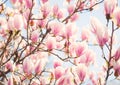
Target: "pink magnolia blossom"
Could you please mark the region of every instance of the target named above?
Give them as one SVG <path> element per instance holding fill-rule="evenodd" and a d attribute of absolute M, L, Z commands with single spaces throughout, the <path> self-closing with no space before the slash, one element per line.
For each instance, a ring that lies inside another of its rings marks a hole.
<path fill-rule="evenodd" d="M 59 19 L 63 18 L 63 10 L 59 9 L 58 5 L 54 5 L 52 9 L 53 15 L 55 17 Z"/>
<path fill-rule="evenodd" d="M 43 18 L 46 18 L 49 14 L 51 10 L 50 9 L 49 5 L 48 4 L 44 4 L 41 8 L 41 11 L 43 15 Z"/>
<path fill-rule="evenodd" d="M 83 63 L 87 66 L 93 63 L 94 63 L 95 59 L 95 53 L 91 50 L 87 49 L 89 50 L 86 50 L 85 54 L 82 56 L 80 58 L 79 62 L 82 63 Z"/>
<path fill-rule="evenodd" d="M 23 25 L 23 20 L 22 15 L 18 14 L 15 14 L 14 17 L 14 26 L 17 30 L 21 30 L 20 29 Z"/>
<path fill-rule="evenodd" d="M 61 61 L 55 60 L 53 66 L 54 64 L 54 68 L 55 68 L 62 65 L 62 63 L 60 62 Z"/>
<path fill-rule="evenodd" d="M 16 0 L 9 0 L 13 3 L 11 4 L 14 4 L 18 1 Z"/>
<path fill-rule="evenodd" d="M 14 20 L 12 17 L 9 17 L 8 24 L 8 28 L 9 30 L 13 30 L 14 28 L 14 22 L 13 24 Z"/>
<path fill-rule="evenodd" d="M 78 43 L 75 49 L 76 56 L 78 57 L 84 54 L 85 51 L 87 46 L 86 45 L 85 43 Z"/>
<path fill-rule="evenodd" d="M 88 41 L 90 37 L 90 33 L 89 29 L 83 28 L 82 31 L 81 36 L 82 40 L 84 40 Z"/>
<path fill-rule="evenodd" d="M 65 0 L 69 3 L 73 0 Z"/>
<path fill-rule="evenodd" d="M 31 59 L 26 58 L 23 62 L 23 71 L 24 71 L 26 75 L 31 75 L 33 70 L 33 63 Z"/>
<path fill-rule="evenodd" d="M 14 66 L 12 61 L 10 61 L 6 63 L 6 68 L 11 71 L 14 71 Z"/>
<path fill-rule="evenodd" d="M 30 9 L 26 9 L 26 11 L 24 11 L 23 16 L 26 20 L 28 20 L 30 12 Z"/>
<path fill-rule="evenodd" d="M 40 74 L 42 71 L 44 67 L 43 61 L 42 60 L 38 60 L 35 65 L 35 72 L 36 74 Z"/>
<path fill-rule="evenodd" d="M 32 0 L 25 0 L 25 3 L 27 8 L 31 8 L 33 3 Z"/>
<path fill-rule="evenodd" d="M 43 4 L 47 2 L 49 0 L 42 0 L 42 2 Z"/>
<path fill-rule="evenodd" d="M 57 17 L 59 19 L 63 18 L 64 15 L 63 10 L 58 10 Z"/>
<path fill-rule="evenodd" d="M 116 77 L 120 75 L 120 60 L 118 60 L 114 65 L 113 67 L 115 71 L 114 75 L 116 76 Z"/>
<path fill-rule="evenodd" d="M 58 15 L 59 8 L 58 5 L 54 5 L 53 8 L 53 15 L 56 16 Z"/>
<path fill-rule="evenodd" d="M 114 55 L 116 61 L 120 59 L 120 46 L 116 51 Z"/>
<path fill-rule="evenodd" d="M 56 48 L 56 39 L 52 37 L 49 37 L 46 42 L 47 49 L 50 51 Z"/>
<path fill-rule="evenodd" d="M 62 75 L 63 77 L 63 75 L 65 72 L 64 68 L 60 67 L 62 66 L 57 66 L 59 67 L 56 67 L 54 72 L 55 74 L 55 79 L 59 79 Z"/>
<path fill-rule="evenodd" d="M 117 0 L 114 0 L 114 2 L 111 2 L 111 0 L 105 0 L 104 3 L 104 9 L 106 17 L 110 18 L 112 13 L 113 13 L 114 10 L 117 4 Z"/>
<path fill-rule="evenodd" d="M 11 76 L 8 80 L 8 84 L 6 85 L 14 85 L 13 81 L 13 77 Z"/>
<path fill-rule="evenodd" d="M 40 21 L 39 19 L 38 24 L 41 28 L 45 28 L 46 24 L 47 24 L 47 20 L 45 19 L 41 20 Z"/>
<path fill-rule="evenodd" d="M 69 4 L 68 9 L 69 14 L 72 14 L 73 13 L 75 8 L 74 5 L 70 5 Z"/>
<path fill-rule="evenodd" d="M 64 30 L 63 28 L 64 34 L 63 36 L 66 38 L 69 38 L 73 36 L 77 30 L 76 28 L 77 28 L 75 24 L 73 23 L 68 23 L 65 28 Z"/>
<path fill-rule="evenodd" d="M 79 19 L 79 17 L 78 13 L 75 13 L 75 15 L 74 13 L 72 17 L 71 15 L 70 21 L 73 22 Z"/>
<path fill-rule="evenodd" d="M 59 35 L 62 28 L 62 24 L 57 22 L 54 22 L 50 25 L 52 33 L 56 36 L 57 35 Z"/>
<path fill-rule="evenodd" d="M 108 32 L 107 27 L 103 26 L 102 24 L 97 18 L 93 17 L 92 16 L 91 21 L 92 32 L 95 34 L 99 45 L 102 46 L 107 42 L 108 42 L 109 38 L 109 36 Z"/>
<path fill-rule="evenodd" d="M 39 37 L 39 33 L 37 31 L 33 31 L 35 32 L 32 32 L 31 38 L 32 42 L 37 42 Z"/>
<path fill-rule="evenodd" d="M 79 64 L 79 65 L 76 69 L 76 71 L 80 81 L 84 81 L 84 80 L 86 76 L 87 72 L 86 73 L 87 69 L 86 66 L 83 64 Z"/>
<path fill-rule="evenodd" d="M 62 76 L 56 81 L 56 85 L 74 85 L 73 80 L 73 76 L 70 72 L 66 72 L 66 74 Z"/>
<path fill-rule="evenodd" d="M 120 7 L 119 7 L 115 8 L 115 9 L 113 13 L 113 20 L 117 26 L 120 26 Z"/>

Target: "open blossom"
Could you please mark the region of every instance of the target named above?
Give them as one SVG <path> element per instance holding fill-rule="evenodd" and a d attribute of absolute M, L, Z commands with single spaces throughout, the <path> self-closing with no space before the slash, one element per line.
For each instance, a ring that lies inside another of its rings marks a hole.
<path fill-rule="evenodd" d="M 11 4 L 14 4 L 18 1 L 16 0 L 9 0 L 13 3 Z"/>
<path fill-rule="evenodd" d="M 93 17 L 91 19 L 91 24 L 92 32 L 96 35 L 96 39 L 97 39 L 99 45 L 102 46 L 107 42 L 108 42 L 109 38 L 109 36 L 108 32 L 107 27 L 103 26 L 103 25 L 97 18 Z"/>
<path fill-rule="evenodd" d="M 80 65 L 76 67 L 76 71 L 80 81 L 84 81 L 85 78 L 86 76 L 87 71 L 86 73 L 87 69 L 86 66 L 83 64 L 78 64 Z"/>
<path fill-rule="evenodd" d="M 33 31 L 35 32 L 32 32 L 31 37 L 32 42 L 37 42 L 39 37 L 39 33 L 37 31 Z"/>
<path fill-rule="evenodd" d="M 120 46 L 116 51 L 114 55 L 116 61 L 118 61 L 120 58 Z"/>
<path fill-rule="evenodd" d="M 114 65 L 113 67 L 115 71 L 114 75 L 116 76 L 116 77 L 120 75 L 120 60 L 118 60 Z"/>
<path fill-rule="evenodd" d="M 73 75 L 69 72 L 67 72 L 56 81 L 56 85 L 74 85 L 73 80 Z"/>
<path fill-rule="evenodd" d="M 90 31 L 88 29 L 84 28 L 82 30 L 81 36 L 82 40 L 84 40 L 88 41 L 90 37 Z"/>
<path fill-rule="evenodd" d="M 50 8 L 48 4 L 44 4 L 41 8 L 41 11 L 43 15 L 43 18 L 45 18 L 49 15 L 50 11 Z"/>
<path fill-rule="evenodd" d="M 59 66 L 57 67 L 56 67 L 54 71 L 55 77 L 57 79 L 59 79 L 62 75 L 63 77 L 64 72 L 65 74 L 65 69 L 63 67 Z"/>
<path fill-rule="evenodd" d="M 62 62 L 61 62 L 57 60 L 55 60 L 54 63 L 54 68 L 55 68 L 62 65 Z"/>
<path fill-rule="evenodd" d="M 114 0 L 113 2 L 110 0 L 105 0 L 104 3 L 104 9 L 106 17 L 106 18 L 110 19 L 108 18 L 111 18 L 111 14 L 112 14 L 114 10 L 117 5 L 117 0 Z"/>
<path fill-rule="evenodd" d="M 6 68 L 11 71 L 14 71 L 14 65 L 12 61 L 10 61 L 6 63 Z"/>
<path fill-rule="evenodd" d="M 82 42 L 83 43 L 78 43 L 75 49 L 76 56 L 78 57 L 84 54 L 85 51 L 87 47 L 86 43 Z"/>
<path fill-rule="evenodd" d="M 45 28 L 46 24 L 47 24 L 47 20 L 45 19 L 41 20 L 40 21 L 39 19 L 38 24 L 41 28 Z"/>
<path fill-rule="evenodd" d="M 57 16 L 58 20 L 59 19 L 63 18 L 64 15 L 63 10 L 59 10 Z"/>
<path fill-rule="evenodd" d="M 52 22 L 54 23 L 50 23 L 52 24 L 50 25 L 52 33 L 56 36 L 57 35 L 59 35 L 62 28 L 62 24 L 57 22 Z"/>
<path fill-rule="evenodd" d="M 120 7 L 119 7 L 115 8 L 115 9 L 113 13 L 113 20 L 117 26 L 120 26 Z"/>
<path fill-rule="evenodd" d="M 72 14 L 73 13 L 75 8 L 74 5 L 70 5 L 69 4 L 68 9 L 69 14 Z"/>
<path fill-rule="evenodd" d="M 49 0 L 42 0 L 42 3 L 45 3 Z"/>
<path fill-rule="evenodd" d="M 73 23 L 68 23 L 64 29 L 63 30 L 63 34 L 64 32 L 63 36 L 66 38 L 70 38 L 71 37 L 76 33 L 77 29 L 75 28 L 77 28 L 75 24 Z"/>
<path fill-rule="evenodd" d="M 8 84 L 6 85 L 14 85 L 13 81 L 13 77 L 11 76 L 8 80 Z"/>
<path fill-rule="evenodd" d="M 83 63 L 87 66 L 90 64 L 94 63 L 95 59 L 95 54 L 92 50 L 88 49 L 82 57 L 81 56 L 79 62 L 82 63 Z"/>
<path fill-rule="evenodd" d="M 14 26 L 17 30 L 21 30 L 20 29 L 23 25 L 23 20 L 22 15 L 18 14 L 15 14 L 14 17 Z"/>
<path fill-rule="evenodd" d="M 78 13 L 74 13 L 72 17 L 71 15 L 70 21 L 73 22 L 77 20 L 78 20 L 79 16 Z"/>
<path fill-rule="evenodd" d="M 24 70 L 25 74 L 30 75 L 32 74 L 33 68 L 33 63 L 31 59 L 26 58 L 23 62 L 23 72 Z"/>
<path fill-rule="evenodd" d="M 25 0 L 25 3 L 27 8 L 31 8 L 33 3 L 32 4 L 32 0 Z"/>
<path fill-rule="evenodd" d="M 53 15 L 56 16 L 58 15 L 59 8 L 58 5 L 54 5 L 53 8 Z"/>
<path fill-rule="evenodd" d="M 38 60 L 35 65 L 35 72 L 36 74 L 40 74 L 42 71 L 44 67 L 44 61 L 42 60 Z"/>
<path fill-rule="evenodd" d="M 48 50 L 50 51 L 56 48 L 56 39 L 52 37 L 49 37 L 46 41 L 46 45 Z"/>

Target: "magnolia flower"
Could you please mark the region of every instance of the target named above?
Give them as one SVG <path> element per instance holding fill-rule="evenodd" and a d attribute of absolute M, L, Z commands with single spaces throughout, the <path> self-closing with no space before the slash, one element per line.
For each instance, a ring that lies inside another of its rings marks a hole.
<path fill-rule="evenodd" d="M 39 37 L 39 33 L 37 31 L 33 31 L 35 32 L 32 32 L 31 37 L 32 42 L 37 42 Z"/>
<path fill-rule="evenodd" d="M 120 26 L 120 7 L 119 7 L 115 8 L 115 9 L 113 13 L 113 20 L 117 26 Z"/>
<path fill-rule="evenodd" d="M 42 71 L 45 65 L 44 66 L 44 61 L 42 60 L 38 60 L 37 62 L 36 60 L 35 68 L 35 72 L 36 74 L 40 74 Z"/>
<path fill-rule="evenodd" d="M 77 29 L 75 28 L 77 28 L 75 24 L 73 23 L 68 23 L 64 29 L 63 30 L 63 36 L 66 38 L 70 38 L 71 37 L 76 33 Z"/>
<path fill-rule="evenodd" d="M 118 61 L 120 58 L 120 46 L 116 51 L 114 55 L 116 61 Z"/>
<path fill-rule="evenodd" d="M 13 61 L 8 61 L 6 64 L 6 68 L 11 71 L 14 71 L 14 66 Z"/>
<path fill-rule="evenodd" d="M 39 24 L 41 28 L 45 28 L 47 23 L 47 20 L 45 19 L 41 20 L 39 20 L 38 22 L 38 26 Z"/>
<path fill-rule="evenodd" d="M 53 8 L 53 15 L 56 16 L 58 15 L 59 8 L 58 5 L 54 5 Z"/>
<path fill-rule="evenodd" d="M 49 37 L 46 41 L 46 45 L 48 50 L 50 51 L 56 48 L 56 39 L 52 37 Z"/>
<path fill-rule="evenodd" d="M 56 81 L 56 85 L 74 85 L 73 80 L 73 76 L 70 71 L 68 71 Z"/>
<path fill-rule="evenodd" d="M 22 15 L 19 14 L 15 14 L 13 18 L 14 20 L 14 26 L 17 30 L 21 30 L 20 29 L 23 25 L 23 20 Z"/>
<path fill-rule="evenodd" d="M 43 18 L 45 18 L 49 15 L 50 11 L 50 8 L 48 4 L 44 4 L 41 8 L 41 11 L 43 15 Z"/>
<path fill-rule="evenodd" d="M 75 13 L 71 16 L 70 21 L 72 22 L 76 21 L 77 19 L 78 21 L 79 15 L 78 13 Z"/>
<path fill-rule="evenodd" d="M 79 64 L 79 65 L 76 69 L 76 71 L 80 81 L 84 81 L 85 77 L 86 77 L 86 73 L 87 69 L 85 65 L 83 64 Z"/>
<path fill-rule="evenodd" d="M 91 19 L 91 23 L 92 31 L 96 36 L 96 38 L 98 42 L 99 45 L 102 46 L 107 42 L 108 42 L 109 38 L 109 36 L 108 32 L 107 27 L 103 26 L 102 24 L 97 18 L 93 17 Z"/>
<path fill-rule="evenodd" d="M 91 50 L 86 50 L 85 54 L 82 56 L 80 58 L 79 62 L 82 63 L 83 63 L 87 66 L 92 63 L 94 63 L 95 57 L 95 53 Z"/>
<path fill-rule="evenodd" d="M 84 54 L 85 51 L 87 46 L 86 43 L 82 42 L 84 43 L 78 43 L 75 49 L 76 56 L 78 57 Z"/>
<path fill-rule="evenodd" d="M 55 60 L 53 65 L 54 67 L 55 68 L 59 66 L 61 66 L 62 63 L 60 61 L 56 60 Z"/>
<path fill-rule="evenodd" d="M 13 77 L 11 76 L 8 80 L 8 84 L 6 85 L 14 85 L 13 82 Z"/>
<path fill-rule="evenodd" d="M 63 10 L 58 10 L 57 17 L 59 19 L 63 18 L 64 15 Z"/>
<path fill-rule="evenodd" d="M 15 4 L 17 1 L 18 0 L 10 0 L 12 4 Z"/>
<path fill-rule="evenodd" d="M 69 4 L 68 9 L 69 14 L 72 14 L 73 13 L 75 8 L 74 5 L 70 5 Z"/>
<path fill-rule="evenodd" d="M 42 0 L 42 2 L 43 4 L 47 2 L 49 0 Z"/>
<path fill-rule="evenodd" d="M 33 3 L 32 0 L 25 0 L 25 3 L 27 8 L 31 8 Z"/>
<path fill-rule="evenodd" d="M 59 79 L 62 75 L 63 77 L 63 75 L 65 72 L 64 68 L 60 66 L 56 67 L 54 72 L 56 80 L 57 79 Z"/>
<path fill-rule="evenodd" d="M 120 75 L 120 60 L 118 60 L 114 65 L 113 67 L 115 71 L 114 75 L 116 76 L 116 77 Z"/>
<path fill-rule="evenodd" d="M 26 72 L 26 75 L 31 75 L 33 70 L 33 63 L 31 59 L 30 58 L 26 58 L 23 62 L 23 70 L 25 74 Z"/>
<path fill-rule="evenodd" d="M 88 41 L 90 37 L 90 31 L 88 29 L 84 28 L 82 30 L 81 36 L 82 40 L 84 40 Z"/>
<path fill-rule="evenodd" d="M 52 33 L 56 36 L 57 35 L 59 35 L 62 28 L 62 24 L 57 22 L 52 22 L 54 23 L 50 23 L 52 24 L 50 25 Z"/>
<path fill-rule="evenodd" d="M 111 18 L 111 14 L 112 14 L 114 10 L 117 5 L 117 0 L 114 0 L 112 3 L 111 0 L 105 0 L 104 3 L 104 8 L 105 14 L 107 19 Z"/>

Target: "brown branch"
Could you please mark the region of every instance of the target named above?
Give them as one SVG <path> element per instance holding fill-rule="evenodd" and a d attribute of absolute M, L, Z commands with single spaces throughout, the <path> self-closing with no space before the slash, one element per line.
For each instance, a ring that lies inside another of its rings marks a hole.
<path fill-rule="evenodd" d="M 0 54 L 1 60 L 0 59 L 0 64 L 1 66 L 2 62 L 4 56 L 3 55 L 5 52 L 7 47 L 10 42 L 12 34 L 13 34 L 12 31 L 9 32 L 10 34 L 8 38 L 6 44 L 5 42 L 5 47 L 3 49 L 2 53 Z"/>
<path fill-rule="evenodd" d="M 107 81 L 110 75 L 110 71 L 112 68 L 110 65 L 110 64 L 112 57 L 112 52 L 113 44 L 113 40 L 114 28 L 114 23 L 112 21 L 112 31 L 110 39 L 110 47 L 109 54 L 108 67 L 105 80 L 105 85 L 107 84 Z"/>

